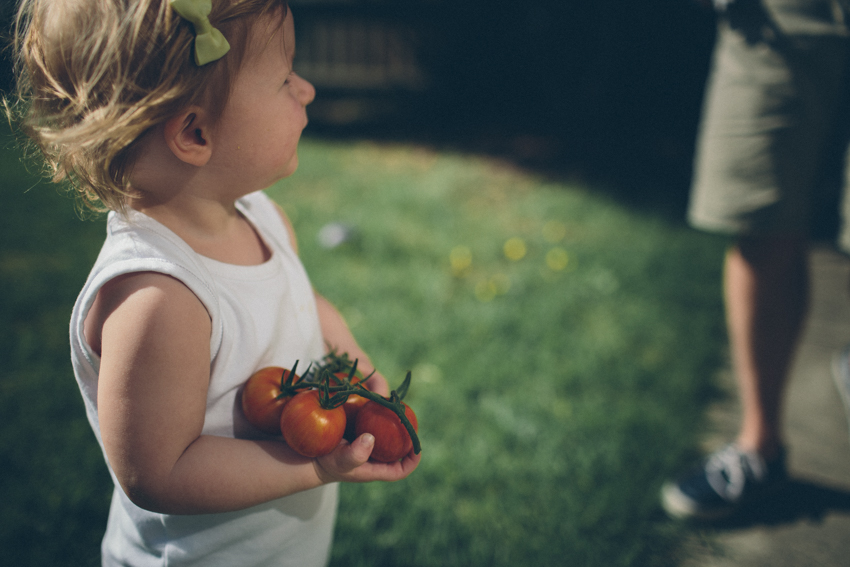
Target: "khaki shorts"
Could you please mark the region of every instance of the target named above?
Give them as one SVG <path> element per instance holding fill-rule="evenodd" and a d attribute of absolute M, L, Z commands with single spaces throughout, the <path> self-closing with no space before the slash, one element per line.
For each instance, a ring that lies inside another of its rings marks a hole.
<path fill-rule="evenodd" d="M 721 21 L 697 146 L 689 219 L 694 226 L 706 230 L 737 235 L 809 235 L 812 206 L 821 196 L 825 157 L 835 142 L 841 138 L 836 131 L 841 108 L 848 101 L 841 96 L 849 84 L 845 82 L 845 61 L 848 48 L 847 29 L 833 0 L 761 0 L 767 20 L 753 19 Z M 850 229 L 840 241 L 850 253 Z M 850 200 L 846 199 L 848 212 L 845 218 L 850 219 Z"/>

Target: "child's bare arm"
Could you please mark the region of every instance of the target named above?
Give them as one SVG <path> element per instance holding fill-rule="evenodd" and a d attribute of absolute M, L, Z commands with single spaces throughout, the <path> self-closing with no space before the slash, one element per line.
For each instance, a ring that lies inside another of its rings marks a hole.
<path fill-rule="evenodd" d="M 326 344 L 341 353 L 347 353 L 350 359 L 358 359 L 358 368 L 366 375 L 372 373 L 375 369 L 367 354 L 363 351 L 356 341 L 338 310 L 325 298 L 320 293 L 315 293 L 320 324 Z M 365 384 L 370 390 L 385 396 L 389 395 L 389 387 L 385 378 L 379 373 L 375 372 Z"/>
<path fill-rule="evenodd" d="M 316 291 L 315 295 L 319 319 L 324 339 L 329 348 L 334 349 L 341 353 L 347 353 L 352 360 L 358 359 L 358 368 L 367 376 L 375 370 L 370 359 L 357 343 L 340 313 L 329 301 Z M 389 389 L 386 379 L 379 373 L 375 372 L 366 385 L 370 390 L 385 396 L 389 396 Z M 298 253 L 297 237 L 289 219 L 282 207 L 277 206 L 278 211 L 288 232 L 293 249 Z"/>
<path fill-rule="evenodd" d="M 356 480 L 396 480 L 407 475 L 412 467 L 370 466 L 357 468 L 372 447 L 341 445 L 327 467 L 319 467 L 315 461 L 297 455 L 282 442 L 241 440 L 201 435 L 209 376 L 210 318 L 195 295 L 180 282 L 162 274 L 142 273 L 112 281 L 101 290 L 98 300 L 103 318 L 100 344 L 101 366 L 98 388 L 98 415 L 107 456 L 123 489 L 136 504 L 152 511 L 184 514 L 222 512 L 248 507 L 345 477 L 348 471 L 358 468 Z"/>
<path fill-rule="evenodd" d="M 283 444 L 249 442 L 224 438 L 201 436 L 209 377 L 209 342 L 211 323 L 205 308 L 193 293 L 180 282 L 162 274 L 142 273 L 111 282 L 103 288 L 98 299 L 107 314 L 102 325 L 101 366 L 98 389 L 99 420 L 106 452 L 120 483 L 130 498 L 142 507 L 156 511 L 178 513 L 211 512 L 242 508 L 318 484 L 309 462 L 289 453 Z"/>

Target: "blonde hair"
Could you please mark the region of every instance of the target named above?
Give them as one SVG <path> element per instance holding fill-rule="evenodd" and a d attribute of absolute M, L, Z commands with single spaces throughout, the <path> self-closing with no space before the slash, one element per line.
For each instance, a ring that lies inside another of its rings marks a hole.
<path fill-rule="evenodd" d="M 133 195 L 129 180 L 137 140 L 147 131 L 192 104 L 205 103 L 215 119 L 225 106 L 233 79 L 244 57 L 249 29 L 258 16 L 280 10 L 281 25 L 288 8 L 285 0 L 213 0 L 209 19 L 226 37 L 232 48 L 224 58 L 199 68 L 192 57 L 193 26 L 171 9 L 167 0 L 21 0 L 15 24 L 14 48 L 18 99 L 12 104 L 6 103 L 7 112 L 43 155 L 52 181 L 68 183 L 89 209 L 125 211 L 126 198 Z"/>

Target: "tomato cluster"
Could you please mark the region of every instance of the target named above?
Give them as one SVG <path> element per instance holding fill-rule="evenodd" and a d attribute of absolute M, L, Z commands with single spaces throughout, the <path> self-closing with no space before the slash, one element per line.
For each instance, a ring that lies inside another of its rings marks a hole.
<path fill-rule="evenodd" d="M 296 375 L 297 361 L 291 370 L 275 367 L 263 368 L 251 376 L 243 387 L 241 403 L 244 415 L 255 427 L 270 434 L 281 435 L 288 445 L 300 454 L 309 457 L 316 457 L 331 453 L 345 437 L 349 442 L 366 432 L 375 436 L 375 444 L 370 459 L 382 462 L 392 462 L 401 459 L 412 451 L 419 452 L 418 425 L 414 411 L 401 400 L 410 385 L 410 372 L 398 391 L 393 391 L 389 399 L 368 390 L 364 383 L 366 379 L 357 370 L 357 360 L 351 363 L 346 356 L 330 353 L 311 375 L 309 367 L 303 378 Z"/>

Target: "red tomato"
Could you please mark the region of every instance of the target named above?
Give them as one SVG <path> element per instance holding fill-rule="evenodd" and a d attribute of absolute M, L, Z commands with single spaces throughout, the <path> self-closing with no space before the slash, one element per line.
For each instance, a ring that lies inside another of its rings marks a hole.
<path fill-rule="evenodd" d="M 369 400 L 362 396 L 355 394 L 351 394 L 342 406 L 346 415 L 346 427 L 344 435 L 345 439 L 351 441 L 356 438 L 355 431 L 356 416 L 360 410 Z M 337 379 L 336 384 L 342 384 L 344 379 L 348 377 L 348 373 L 339 372 L 334 375 Z M 360 382 L 360 377 L 354 376 L 351 380 L 352 385 L 356 384 Z"/>
<path fill-rule="evenodd" d="M 339 444 L 342 439 L 346 424 L 345 411 L 340 407 L 326 409 L 321 406 L 319 390 L 308 390 L 295 395 L 284 407 L 280 419 L 280 426 L 284 439 L 291 448 L 303 456 L 314 457 L 325 455 L 333 451 Z"/>
<path fill-rule="evenodd" d="M 350 441 L 356 438 L 356 420 L 360 410 L 370 401 L 366 398 L 353 393 L 342 406 L 346 415 L 346 421 L 345 438 Z"/>
<path fill-rule="evenodd" d="M 374 401 L 369 400 L 358 413 L 355 427 L 356 437 L 368 432 L 375 436 L 375 444 L 370 459 L 381 462 L 392 462 L 397 461 L 409 453 L 413 448 L 413 443 L 407 430 L 402 423 L 400 418 L 390 409 Z M 413 427 L 414 431 L 418 432 L 418 423 L 413 410 L 404 403 L 405 415 Z"/>
<path fill-rule="evenodd" d="M 281 435 L 280 422 L 280 416 L 284 406 L 292 396 L 281 396 L 281 382 L 289 376 L 290 371 L 279 367 L 266 367 L 253 374 L 244 385 L 241 396 L 241 403 L 244 414 L 250 423 L 265 432 L 277 435 Z M 297 374 L 293 374 L 293 383 L 297 382 L 300 378 Z"/>

